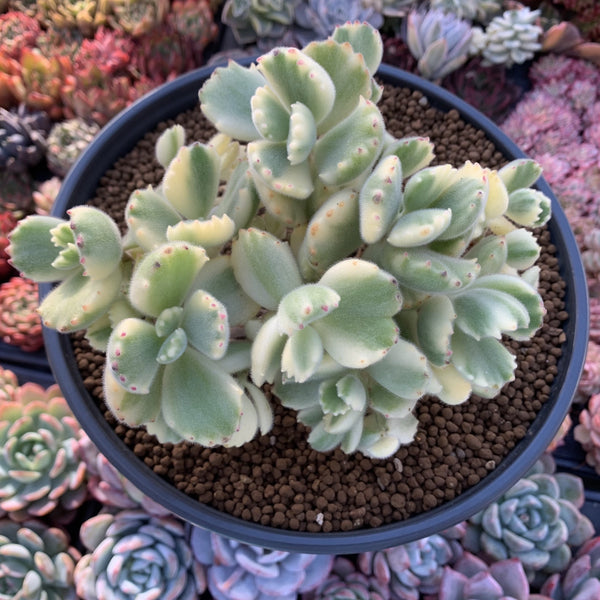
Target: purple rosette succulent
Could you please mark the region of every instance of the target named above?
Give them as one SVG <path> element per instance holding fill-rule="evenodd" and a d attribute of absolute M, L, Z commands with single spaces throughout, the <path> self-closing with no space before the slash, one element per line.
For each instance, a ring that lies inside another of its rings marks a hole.
<path fill-rule="evenodd" d="M 190 533 L 190 544 L 196 560 L 207 568 L 208 589 L 216 600 L 271 600 L 275 598 L 282 600 L 296 600 L 300 594 L 313 590 L 323 582 L 330 572 L 334 557 L 330 555 L 320 555 L 275 551 L 225 538 L 197 527 L 192 527 Z"/>

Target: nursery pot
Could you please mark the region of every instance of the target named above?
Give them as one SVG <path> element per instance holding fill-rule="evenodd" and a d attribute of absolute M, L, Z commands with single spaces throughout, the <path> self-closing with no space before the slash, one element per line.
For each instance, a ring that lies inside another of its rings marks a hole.
<path fill-rule="evenodd" d="M 454 498 L 434 508 L 404 520 L 372 528 L 324 533 L 299 532 L 264 526 L 223 513 L 186 495 L 146 466 L 116 434 L 86 389 L 77 366 L 70 337 L 48 329 L 44 331 L 45 345 L 52 370 L 74 414 L 97 447 L 120 472 L 144 493 L 183 519 L 219 534 L 263 547 L 298 552 L 342 554 L 380 549 L 401 544 L 439 532 L 469 517 L 499 497 L 524 475 L 548 446 L 568 412 L 584 363 L 588 337 L 588 308 L 586 280 L 577 245 L 565 215 L 546 183 L 541 179 L 536 186 L 552 199 L 552 217 L 548 225 L 562 277 L 566 284 L 565 305 L 569 316 L 563 327 L 566 336 L 549 400 L 545 402 L 527 433 L 494 469 L 478 483 Z M 87 202 L 92 198 L 101 177 L 149 131 L 154 130 L 158 123 L 173 117 L 197 105 L 198 91 L 215 67 L 205 67 L 185 75 L 149 93 L 112 120 L 101 132 L 83 154 L 66 177 L 53 209 L 53 215 L 63 217 L 70 207 Z M 395 68 L 383 65 L 377 74 L 384 82 L 420 91 L 428 98 L 430 105 L 445 112 L 455 108 L 464 121 L 483 131 L 508 160 L 526 156 L 490 120 L 458 98 L 430 82 Z M 50 290 L 47 284 L 42 287 L 42 295 Z"/>

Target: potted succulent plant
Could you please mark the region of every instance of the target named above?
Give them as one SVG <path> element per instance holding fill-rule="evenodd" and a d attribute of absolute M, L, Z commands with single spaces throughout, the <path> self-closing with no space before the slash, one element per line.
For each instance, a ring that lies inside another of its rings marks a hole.
<path fill-rule="evenodd" d="M 387 130 L 377 103 L 383 90 L 376 78 L 407 77 L 399 71 L 381 67 L 382 45 L 378 32 L 367 24 L 339 26 L 329 39 L 302 48 L 277 48 L 250 64 L 199 70 L 142 99 L 106 128 L 67 177 L 52 216 L 29 216 L 12 232 L 9 250 L 14 266 L 37 282 L 59 282 L 40 303 L 49 358 L 72 409 L 99 448 L 133 483 L 182 517 L 226 535 L 269 547 L 326 552 L 384 547 L 435 532 L 479 510 L 523 475 L 550 441 L 566 413 L 584 359 L 586 302 L 574 290 L 582 269 L 568 225 L 547 188 L 534 186 L 542 169 L 499 136 L 508 164 L 497 171 L 474 163 L 430 166 L 436 149 L 423 137 L 394 138 Z M 89 343 L 106 353 L 103 400 L 118 420 L 132 427 L 142 426 L 162 443 L 239 447 L 259 435 L 268 436 L 277 402 L 291 410 L 309 431 L 308 444 L 317 452 L 360 453 L 369 460 L 391 460 L 401 446 L 412 441 L 417 429 L 415 406 L 433 396 L 453 406 L 473 395 L 492 399 L 515 376 L 516 361 L 503 339 L 527 340 L 541 327 L 545 311 L 538 287 L 538 241 L 530 229 L 548 225 L 562 262 L 569 304 L 568 360 L 555 384 L 556 400 L 546 407 L 528 439 L 515 449 L 510 471 L 503 462 L 477 489 L 414 519 L 379 528 L 327 534 L 296 533 L 241 520 L 198 503 L 153 473 L 118 439 L 79 380 L 66 333 L 84 330 Z M 190 93 L 199 88 L 200 109 L 218 131 L 210 140 L 188 142 L 181 126 L 168 127 L 157 141 L 156 158 L 166 171 L 160 185 L 137 189 L 128 200 L 123 225 L 87 202 L 104 171 L 154 124 L 189 107 Z M 402 81 L 434 92 L 436 88 L 410 76 Z M 137 116 L 154 109 L 147 122 Z M 75 374 L 63 378 L 63 366 Z M 119 152 L 111 147 L 120 138 Z"/>

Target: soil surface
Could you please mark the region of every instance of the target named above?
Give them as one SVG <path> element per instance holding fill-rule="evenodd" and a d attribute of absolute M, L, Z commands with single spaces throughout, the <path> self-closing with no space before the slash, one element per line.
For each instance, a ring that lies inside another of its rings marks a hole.
<path fill-rule="evenodd" d="M 201 502 L 243 519 L 283 529 L 316 532 L 344 531 L 374 527 L 405 519 L 442 504 L 480 482 L 524 436 L 549 395 L 565 337 L 560 324 L 568 317 L 564 309 L 564 288 L 548 231 L 544 228 L 537 231 L 542 248 L 540 285 L 547 312 L 543 327 L 530 342 L 505 341 L 517 357 L 516 378 L 493 400 L 474 397 L 460 406 L 448 406 L 428 397 L 421 400 L 416 409 L 420 424 L 414 443 L 403 447 L 387 460 L 372 460 L 359 453 L 347 455 L 338 450 L 321 454 L 307 446 L 307 428 L 297 423 L 293 412 L 272 399 L 275 421 L 272 431 L 239 448 L 205 448 L 187 443 L 162 444 L 142 429 L 133 429 L 118 423 L 102 403 L 103 354 L 91 350 L 80 333 L 73 336 L 74 351 L 86 386 L 118 434 L 140 460 L 179 489 Z M 445 113 L 432 108 L 420 92 L 386 86 L 380 106 L 390 132 L 396 136 L 428 136 L 435 144 L 435 164 L 448 162 L 458 167 L 468 159 L 496 169 L 507 162 L 482 132 L 462 121 L 456 111 Z M 148 135 L 102 179 L 92 202 L 122 221 L 125 202 L 136 188 L 159 184 L 163 172 L 154 158 L 154 143 L 160 132 L 177 121 L 188 131 L 187 142 L 206 139 L 214 132 L 197 107 L 162 125 Z"/>

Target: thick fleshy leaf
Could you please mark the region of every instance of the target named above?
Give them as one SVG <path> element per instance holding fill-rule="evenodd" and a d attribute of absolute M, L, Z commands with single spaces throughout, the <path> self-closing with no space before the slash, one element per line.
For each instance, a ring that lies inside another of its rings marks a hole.
<path fill-rule="evenodd" d="M 415 407 L 416 401 L 414 400 L 401 397 L 389 391 L 389 390 L 375 382 L 371 382 L 369 388 L 369 404 L 372 409 L 381 413 L 387 418 L 403 418 L 410 414 Z"/>
<path fill-rule="evenodd" d="M 523 270 L 528 269 L 535 264 L 540 254 L 540 248 L 535 237 L 531 232 L 524 229 L 516 229 L 506 235 L 507 253 L 507 261 L 508 265 L 518 270 Z"/>
<path fill-rule="evenodd" d="M 119 295 L 122 278 L 121 271 L 118 267 L 110 276 L 102 280 L 96 280 L 85 277 L 82 273 L 77 272 L 54 288 L 49 294 L 45 296 L 38 309 L 44 325 L 64 333 L 75 331 L 86 328 L 108 311 L 110 307 Z"/>
<path fill-rule="evenodd" d="M 528 188 L 535 183 L 542 173 L 542 168 L 535 160 L 527 158 L 522 158 L 513 160 L 499 170 L 498 174 L 505 186 L 509 194 L 518 189 L 524 188 Z"/>
<path fill-rule="evenodd" d="M 128 392 L 140 394 L 146 394 L 150 392 L 153 380 L 160 366 L 156 360 L 164 339 L 158 337 L 152 323 L 136 318 L 129 318 L 120 322 L 115 328 L 109 339 L 107 350 L 107 368 L 110 369 L 116 381 Z"/>
<path fill-rule="evenodd" d="M 253 228 L 239 231 L 239 236 L 232 246 L 232 265 L 236 278 L 246 293 L 261 306 L 270 310 L 276 310 L 282 298 L 292 290 L 302 285 L 302 280 L 293 255 L 288 245 L 269 233 Z"/>
<path fill-rule="evenodd" d="M 351 46 L 355 53 L 362 55 L 367 66 L 371 74 L 374 75 L 379 67 L 383 54 L 383 44 L 381 38 L 376 29 L 366 23 L 356 22 L 352 23 L 348 22 L 335 28 L 331 36 L 334 41 L 341 44 L 348 42 Z"/>
<path fill-rule="evenodd" d="M 422 169 L 409 178 L 405 185 L 404 192 L 404 203 L 406 211 L 412 211 L 428 207 L 435 202 L 445 189 L 454 183 L 458 178 L 458 171 L 448 164 L 446 164 Z"/>
<path fill-rule="evenodd" d="M 302 102 L 312 113 L 317 124 L 330 112 L 335 100 L 335 87 L 327 72 L 314 60 L 296 48 L 276 48 L 267 54 L 262 56 L 258 60 L 258 69 L 274 92 L 286 106 L 290 106 L 296 102 Z"/>
<path fill-rule="evenodd" d="M 403 177 L 406 178 L 411 176 L 418 171 L 428 166 L 434 158 L 434 145 L 428 138 L 418 137 L 407 137 L 396 140 L 385 148 L 385 155 L 393 154 L 401 160 Z"/>
<path fill-rule="evenodd" d="M 538 227 L 544 225 L 549 219 L 551 215 L 551 202 L 549 198 L 540 191 L 534 189 L 527 188 L 514 191 L 509 196 L 509 205 L 506 211 L 506 216 L 518 224 L 523 226 L 532 227 Z"/>
<path fill-rule="evenodd" d="M 129 231 L 133 233 L 136 242 L 145 250 L 150 250 L 167 241 L 166 233 L 167 227 L 174 225 L 180 221 L 181 217 L 173 207 L 167 202 L 162 194 L 149 186 L 144 189 L 134 191 L 130 197 L 125 209 L 125 218 Z"/>
<path fill-rule="evenodd" d="M 450 299 L 444 295 L 434 295 L 427 299 L 420 307 L 417 312 L 416 331 L 418 345 L 432 364 L 442 366 L 449 363 L 451 354 L 450 343 L 454 328 L 454 321 L 457 315 Z"/>
<path fill-rule="evenodd" d="M 173 362 L 180 357 L 188 346 L 188 339 L 185 330 L 181 328 L 178 328 L 169 334 L 163 342 L 158 352 L 156 359 L 159 364 L 168 364 Z"/>
<path fill-rule="evenodd" d="M 402 202 L 402 187 L 403 173 L 401 163 L 397 156 L 391 155 L 383 158 L 377 165 L 362 187 L 359 196 L 360 233 L 363 241 L 370 244 L 377 242 L 384 236 L 397 216 Z"/>
<path fill-rule="evenodd" d="M 288 335 L 292 335 L 297 331 L 302 330 L 313 321 L 323 318 L 338 307 L 340 299 L 339 294 L 327 286 L 320 284 L 306 284 L 288 293 L 282 300 L 278 309 L 277 316 L 279 331 Z"/>
<path fill-rule="evenodd" d="M 400 338 L 383 359 L 369 366 L 368 372 L 375 381 L 391 392 L 403 398 L 410 400 L 416 400 L 427 393 L 434 393 L 439 389 L 439 385 L 432 376 L 425 356 L 412 344 Z"/>
<path fill-rule="evenodd" d="M 308 381 L 303 383 L 289 382 L 287 381 L 283 382 L 279 381 L 274 385 L 273 392 L 279 399 L 284 406 L 300 411 L 311 408 L 317 407 L 319 415 L 318 419 L 322 418 L 322 411 L 319 404 L 321 381 Z"/>
<path fill-rule="evenodd" d="M 253 343 L 251 351 L 251 376 L 252 380 L 257 386 L 261 386 L 266 382 L 272 383 L 280 369 L 281 357 L 287 338 L 279 332 L 277 319 L 274 315 L 262 325 Z"/>
<path fill-rule="evenodd" d="M 319 336 L 315 330 L 310 326 L 294 333 L 287 341 L 283 349 L 281 357 L 281 369 L 286 378 L 301 383 L 305 381 L 312 375 L 319 364 L 323 355 L 323 346 Z"/>
<path fill-rule="evenodd" d="M 358 177 L 374 164 L 381 151 L 384 131 L 383 117 L 375 104 L 361 97 L 358 105 L 352 113 L 322 136 L 315 144 L 314 153 L 314 159 L 319 171 L 319 176 L 323 182 L 329 185 L 345 185 Z"/>
<path fill-rule="evenodd" d="M 55 268 L 53 264 L 60 250 L 52 241 L 51 231 L 56 227 L 65 224 L 65 220 L 49 216 L 29 215 L 18 222 L 17 226 L 12 230 L 9 237 L 10 241 L 7 251 L 15 268 L 19 270 L 23 276 L 27 277 L 37 282 L 50 282 L 60 280 L 69 275 L 69 271 Z"/>
<path fill-rule="evenodd" d="M 104 396 L 104 400 L 111 411 L 117 419 L 133 427 L 145 424 L 156 419 L 160 411 L 161 399 L 161 391 L 160 384 L 151 386 L 149 393 L 145 394 L 133 393 L 127 391 L 119 383 L 112 372 L 109 366 L 105 367 L 103 384 Z M 159 371 L 156 377 L 158 379 L 162 376 Z"/>
<path fill-rule="evenodd" d="M 387 240 L 391 245 L 398 247 L 411 247 L 420 246 L 428 244 L 437 238 L 447 229 L 451 222 L 453 213 L 451 209 L 428 208 L 406 213 L 399 217 L 388 235 Z"/>
<path fill-rule="evenodd" d="M 181 221 L 174 225 L 167 227 L 166 236 L 168 241 L 185 241 L 198 246 L 209 248 L 223 245 L 233 237 L 235 229 L 235 223 L 227 214 L 220 217 L 213 215 L 210 219 L 200 220 L 202 219 Z"/>
<path fill-rule="evenodd" d="M 274 191 L 299 200 L 305 199 L 310 195 L 314 188 L 309 165 L 307 160 L 293 165 L 288 158 L 287 142 L 271 142 L 263 140 L 259 140 L 248 144 L 248 160 L 253 174 Z"/>
<path fill-rule="evenodd" d="M 243 141 L 250 141 L 258 138 L 259 134 L 254 125 L 251 112 L 251 100 L 257 89 L 265 84 L 265 80 L 255 66 L 245 68 L 230 60 L 227 67 L 217 68 L 199 91 L 199 97 L 201 109 L 204 114 L 215 126 L 218 130 L 236 139 Z"/>
<path fill-rule="evenodd" d="M 238 447 L 250 441 L 256 434 L 258 427 L 258 416 L 256 411 L 254 405 L 245 393 L 241 398 L 241 413 L 243 416 L 238 427 L 228 440 L 226 445 L 229 447 Z"/>
<path fill-rule="evenodd" d="M 441 73 L 444 65 L 445 65 L 448 57 L 448 42 L 444 37 L 440 37 L 425 47 L 423 55 L 419 58 L 418 65 L 419 72 L 427 79 L 434 80 L 443 77 Z"/>
<path fill-rule="evenodd" d="M 527 328 L 529 321 L 529 315 L 525 306 L 510 294 L 491 289 L 484 289 L 475 286 L 466 290 L 454 299 L 453 303 L 456 314 L 456 325 L 469 335 L 477 339 L 492 337 L 499 339 L 505 333 L 509 334 L 515 330 Z"/>
<path fill-rule="evenodd" d="M 307 200 L 303 199 L 296 199 L 281 193 L 276 192 L 272 189 L 263 181 L 256 176 L 253 181 L 258 197 L 264 205 L 268 214 L 289 227 L 297 227 L 303 224 L 308 220 L 307 205 Z"/>
<path fill-rule="evenodd" d="M 307 159 L 314 146 L 317 136 L 316 126 L 312 114 L 308 108 L 298 101 L 291 106 L 292 112 L 290 118 L 289 132 L 287 142 L 288 159 L 293 166 L 301 163 Z"/>
<path fill-rule="evenodd" d="M 354 252 L 360 245 L 358 194 L 350 188 L 346 188 L 332 195 L 313 215 L 308 225 L 305 236 L 298 251 L 298 261 L 303 277 L 308 280 L 316 280 L 333 264 L 337 261 L 345 258 Z"/>
<path fill-rule="evenodd" d="M 457 405 L 469 399 L 472 391 L 472 387 L 468 380 L 463 377 L 451 363 L 442 367 L 430 366 L 435 377 L 442 387 L 436 394 L 439 399 L 449 405 Z"/>
<path fill-rule="evenodd" d="M 163 194 L 170 204 L 186 219 L 196 219 L 205 218 L 214 204 L 217 196 L 219 182 L 220 158 L 214 149 L 209 146 L 197 142 L 189 146 L 182 147 L 169 165 L 163 178 L 162 187 Z"/>
<path fill-rule="evenodd" d="M 336 92 L 335 101 L 328 115 L 319 123 L 319 132 L 323 133 L 348 116 L 357 106 L 360 96 L 369 98 L 371 94 L 371 80 L 368 69 L 363 60 L 348 44 L 339 44 L 330 39 L 325 41 L 312 42 L 303 49 L 304 53 L 311 57 L 325 69 L 333 81 Z"/>
<path fill-rule="evenodd" d="M 508 251 L 505 236 L 500 236 L 488 235 L 477 242 L 464 256 L 464 258 L 471 259 L 476 259 L 481 268 L 480 277 L 485 275 L 498 273 L 506 263 Z"/>
<path fill-rule="evenodd" d="M 203 357 L 200 353 L 189 349 L 175 362 L 164 367 L 162 413 L 168 426 L 187 440 L 209 446 L 225 444 L 235 431 L 239 423 L 243 390 L 232 377 L 220 370 L 215 362 Z"/>
<path fill-rule="evenodd" d="M 270 404 L 262 390 L 245 380 L 244 385 L 249 395 L 257 415 L 258 425 L 261 434 L 264 435 L 270 431 L 273 425 L 273 412 Z"/>
<path fill-rule="evenodd" d="M 204 249 L 185 242 L 172 242 L 160 246 L 144 256 L 135 269 L 130 282 L 129 297 L 132 305 L 138 310 L 145 314 L 156 317 L 165 309 L 175 306 L 180 306 L 187 295 L 193 282 L 201 268 L 209 260 Z"/>
<path fill-rule="evenodd" d="M 189 343 L 198 350 L 208 357 L 217 360 L 223 357 L 227 349 L 229 338 L 229 325 L 227 311 L 224 305 L 211 294 L 203 290 L 197 290 L 185 301 L 181 325 L 187 336 Z"/>
<path fill-rule="evenodd" d="M 479 341 L 465 334 L 458 328 L 452 338 L 452 363 L 456 368 L 472 385 L 482 389 L 488 389 L 490 394 L 495 395 L 504 384 L 514 379 L 514 371 L 516 367 L 515 357 L 503 346 L 501 342 L 493 338 L 485 338 Z"/>
<path fill-rule="evenodd" d="M 485 214 L 487 221 L 501 217 L 505 212 L 508 205 L 508 192 L 505 185 L 497 171 L 486 170 L 486 174 L 488 181 L 489 188 L 488 197 L 485 208 Z"/>
<path fill-rule="evenodd" d="M 185 143 L 185 130 L 182 125 L 176 124 L 164 131 L 159 137 L 155 146 L 155 155 L 159 163 L 166 169 L 173 158 Z"/>
<path fill-rule="evenodd" d="M 269 87 L 265 86 L 258 88 L 251 100 L 253 123 L 260 134 L 266 141 L 276 141 L 281 142 L 286 140 L 289 132 L 290 118 L 290 108 L 283 105 L 280 100 Z"/>

